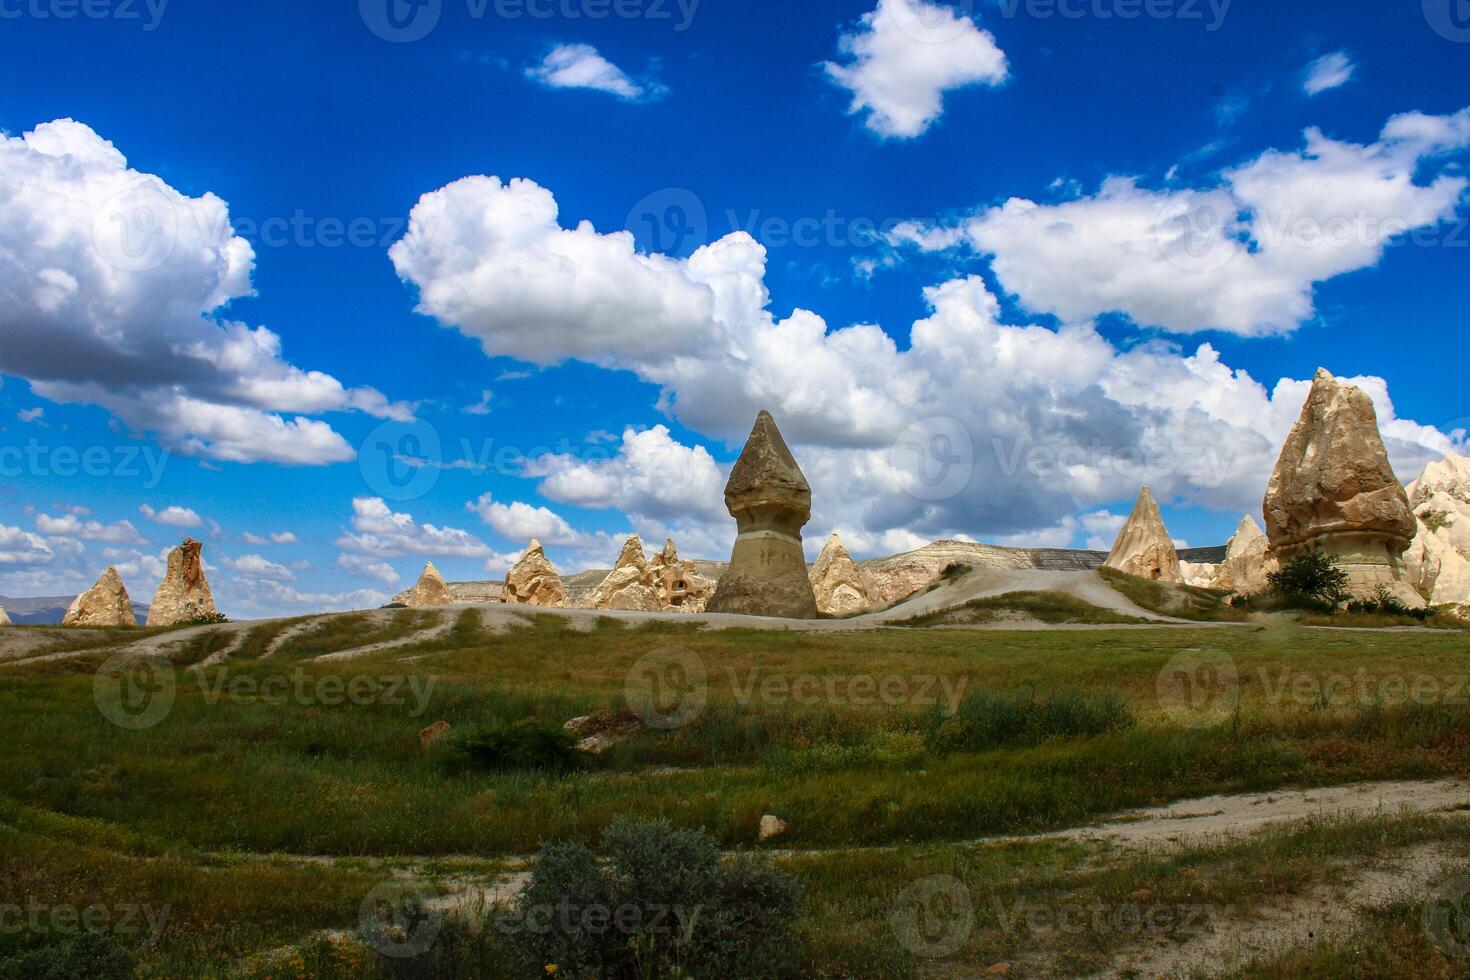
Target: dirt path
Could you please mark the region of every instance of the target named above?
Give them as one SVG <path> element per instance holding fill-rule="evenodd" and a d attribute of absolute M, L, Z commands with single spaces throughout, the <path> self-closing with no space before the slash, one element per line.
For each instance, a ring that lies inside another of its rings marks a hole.
<path fill-rule="evenodd" d="M 1117 954 L 1108 970 L 1096 976 L 1108 978 L 1221 976 L 1319 941 L 1343 940 L 1353 935 L 1367 912 L 1405 900 L 1424 900 L 1433 886 L 1463 866 L 1463 856 L 1437 843 L 1379 854 L 1368 871 L 1356 871 L 1345 862 L 1332 865 L 1342 878 L 1248 915 L 1214 919 L 1207 930 L 1181 943 L 1131 947 Z"/>
<path fill-rule="evenodd" d="M 1357 817 L 1450 811 L 1470 806 L 1470 781 L 1453 779 L 1436 781 L 1377 782 L 1334 787 L 1227 796 L 1213 796 L 1122 814 L 1102 824 L 1034 836 L 1005 838 L 1009 840 L 1074 839 L 1105 842 L 1120 847 L 1136 849 L 1194 845 L 1243 837 L 1269 826 L 1321 816 Z"/>
<path fill-rule="evenodd" d="M 397 639 L 379 642 L 322 655 L 312 658 L 317 662 L 334 662 L 358 658 L 385 651 L 431 641 L 445 636 L 453 628 L 456 617 L 449 613 L 439 616 L 433 625 Z"/>

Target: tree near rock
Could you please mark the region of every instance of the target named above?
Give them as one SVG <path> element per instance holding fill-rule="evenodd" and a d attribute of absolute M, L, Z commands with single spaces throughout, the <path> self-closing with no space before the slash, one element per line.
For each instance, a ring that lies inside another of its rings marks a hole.
<path fill-rule="evenodd" d="M 1349 592 L 1360 599 L 1373 596 L 1381 585 L 1408 608 L 1423 608 L 1425 601 L 1407 581 L 1402 557 L 1417 532 L 1416 520 L 1407 496 L 1389 462 L 1372 401 L 1366 393 L 1319 368 L 1300 417 L 1287 438 L 1269 482 L 1263 505 L 1271 550 L 1283 564 L 1307 553 L 1322 552 L 1335 559 L 1347 574 Z"/>

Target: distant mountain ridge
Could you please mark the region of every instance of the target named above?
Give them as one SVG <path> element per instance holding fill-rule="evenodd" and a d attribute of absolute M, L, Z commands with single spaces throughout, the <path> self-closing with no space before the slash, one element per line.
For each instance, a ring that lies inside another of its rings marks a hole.
<path fill-rule="evenodd" d="M 15 625 L 59 625 L 76 596 L 54 597 L 12 598 L 0 596 L 0 604 Z M 136 601 L 131 604 L 139 623 L 146 621 L 149 607 Z"/>

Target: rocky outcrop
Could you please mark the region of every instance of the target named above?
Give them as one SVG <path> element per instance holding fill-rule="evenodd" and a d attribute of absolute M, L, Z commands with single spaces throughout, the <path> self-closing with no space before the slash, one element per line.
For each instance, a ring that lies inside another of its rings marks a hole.
<path fill-rule="evenodd" d="M 636 533 L 627 539 L 614 568 L 588 597 L 586 603 L 589 608 L 634 611 L 656 611 L 662 608 L 657 592 L 653 575 L 645 556 L 641 538 Z"/>
<path fill-rule="evenodd" d="M 114 567 L 109 566 L 91 589 L 76 597 L 65 614 L 61 625 L 69 627 L 97 627 L 138 626 L 137 621 L 129 595 L 119 575 Z"/>
<path fill-rule="evenodd" d="M 216 617 L 217 612 L 211 590 L 206 579 L 202 559 L 202 543 L 187 537 L 183 543 L 168 553 L 166 572 L 150 607 L 146 625 L 150 627 L 169 626 Z"/>
<path fill-rule="evenodd" d="M 9 626 L 13 625 L 8 615 L 5 611 L 3 607 L 0 607 L 0 627 Z"/>
<path fill-rule="evenodd" d="M 566 606 L 566 592 L 554 566 L 547 558 L 541 544 L 534 538 L 524 555 L 507 573 L 501 596 L 502 602 L 552 608 L 560 608 Z"/>
<path fill-rule="evenodd" d="M 737 523 L 737 536 L 729 569 L 719 582 L 707 606 L 708 611 L 794 618 L 815 618 L 818 611 L 802 548 L 801 531 L 811 514 L 811 490 L 769 412 L 761 411 L 725 488 L 725 504 Z"/>
<path fill-rule="evenodd" d="M 1419 478 L 1408 486 L 1406 494 L 1415 513 L 1417 533 L 1403 557 L 1406 580 L 1434 605 L 1470 605 L 1470 457 L 1452 453 L 1442 461 L 1429 463 Z"/>
<path fill-rule="evenodd" d="M 1267 575 L 1278 570 L 1279 565 L 1271 551 L 1268 539 L 1251 516 L 1245 515 L 1228 543 L 1225 560 L 1221 563 L 1212 587 L 1244 595 L 1253 595 L 1265 592 L 1269 586 Z"/>
<path fill-rule="evenodd" d="M 1214 588 L 1216 580 L 1220 572 L 1220 565 L 1212 563 L 1193 563 L 1181 560 L 1179 564 L 1181 584 L 1203 588 Z"/>
<path fill-rule="evenodd" d="M 694 561 L 680 560 L 673 539 L 666 539 L 665 548 L 648 563 L 660 609 L 696 613 L 705 611 L 709 601 L 716 589 L 716 581 L 700 573 Z"/>
<path fill-rule="evenodd" d="M 449 588 L 444 578 L 432 562 L 426 562 L 424 569 L 415 585 L 399 598 L 401 605 L 411 608 L 442 606 L 454 603 L 456 598 Z"/>
<path fill-rule="evenodd" d="M 1128 519 L 1118 536 L 1103 566 L 1143 578 L 1170 583 L 1181 583 L 1182 577 L 1178 554 L 1165 526 L 1158 506 L 1149 488 L 1144 486 Z"/>
<path fill-rule="evenodd" d="M 915 550 L 884 558 L 858 562 L 857 567 L 865 585 L 871 608 L 885 608 L 929 587 L 948 570 L 961 567 L 976 569 L 1017 569 L 1038 567 L 1031 552 L 957 540 L 941 540 Z"/>
<path fill-rule="evenodd" d="M 1423 607 L 1424 600 L 1406 579 L 1402 557 L 1418 530 L 1407 496 L 1390 466 L 1371 399 L 1361 389 L 1342 383 L 1323 368 L 1317 372 L 1299 420 L 1289 434 L 1268 485 L 1263 507 L 1271 550 L 1281 562 L 1318 550 L 1334 557 L 1349 577 L 1348 587 L 1355 596 L 1370 597 L 1383 587 L 1408 607 Z"/>
<path fill-rule="evenodd" d="M 835 616 L 843 616 L 864 611 L 869 605 L 867 586 L 838 534 L 833 532 L 810 571 L 810 575 L 819 614 Z"/>

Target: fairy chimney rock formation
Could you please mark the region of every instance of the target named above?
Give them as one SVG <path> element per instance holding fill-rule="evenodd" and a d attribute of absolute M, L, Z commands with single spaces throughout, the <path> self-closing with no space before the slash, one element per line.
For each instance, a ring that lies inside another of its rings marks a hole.
<path fill-rule="evenodd" d="M 402 605 L 413 608 L 449 605 L 456 601 L 454 596 L 442 575 L 432 562 L 426 562 L 424 569 L 415 585 L 401 599 Z"/>
<path fill-rule="evenodd" d="M 13 624 L 3 607 L 0 607 L 0 627 L 9 626 L 13 625 Z"/>
<path fill-rule="evenodd" d="M 212 593 L 206 579 L 202 561 L 202 543 L 187 537 L 182 544 L 168 554 L 166 574 L 160 584 L 150 607 L 146 625 L 150 627 L 167 626 L 215 617 L 217 613 Z"/>
<path fill-rule="evenodd" d="M 68 627 L 109 627 L 138 625 L 130 597 L 115 567 L 109 566 L 92 588 L 76 597 L 63 618 L 62 625 Z"/>
<path fill-rule="evenodd" d="M 721 577 L 707 611 L 793 618 L 816 618 L 817 612 L 815 596 L 805 563 L 800 532 L 811 516 L 811 490 L 769 412 L 761 411 L 725 488 L 726 507 L 736 520 L 738 533 L 728 571 Z"/>
<path fill-rule="evenodd" d="M 1267 576 L 1278 569 L 1279 565 L 1270 550 L 1268 539 L 1251 516 L 1245 515 L 1229 541 L 1226 555 L 1212 584 L 1214 588 L 1246 595 L 1255 595 L 1266 591 L 1269 585 Z"/>
<path fill-rule="evenodd" d="M 680 560 L 673 539 L 666 539 L 665 548 L 648 563 L 660 609 L 694 613 L 705 611 L 709 600 L 715 592 L 716 582 L 698 573 L 694 562 Z"/>
<path fill-rule="evenodd" d="M 1131 514 L 1118 536 L 1104 566 L 1143 578 L 1172 583 L 1183 582 L 1178 555 L 1165 526 L 1158 505 L 1146 485 L 1141 491 Z"/>
<path fill-rule="evenodd" d="M 810 575 L 819 614 L 843 616 L 866 610 L 870 604 L 866 585 L 838 534 L 834 532 L 828 540 L 811 570 Z"/>
<path fill-rule="evenodd" d="M 1271 549 L 1281 562 L 1318 550 L 1334 557 L 1349 577 L 1349 588 L 1355 595 L 1369 597 L 1382 587 L 1411 608 L 1423 607 L 1425 601 L 1406 581 L 1402 557 L 1417 532 L 1416 520 L 1407 496 L 1390 465 L 1371 398 L 1360 389 L 1339 381 L 1323 368 L 1318 370 L 1300 417 L 1287 438 L 1269 482 L 1263 507 Z"/>
<path fill-rule="evenodd" d="M 566 592 L 556 569 L 546 556 L 543 547 L 536 539 L 532 539 L 528 550 L 507 574 L 502 591 L 502 601 L 507 603 L 559 608 L 566 606 Z"/>
<path fill-rule="evenodd" d="M 1454 605 L 1470 613 L 1470 457 L 1452 453 L 1443 460 L 1429 463 L 1419 478 L 1405 489 L 1416 516 L 1417 534 L 1404 557 L 1407 580 L 1435 605 Z"/>
<path fill-rule="evenodd" d="M 655 586 L 653 574 L 646 559 L 641 538 L 635 533 L 627 539 L 614 568 L 587 598 L 587 606 L 598 609 L 637 611 L 658 611 L 661 607 Z"/>

